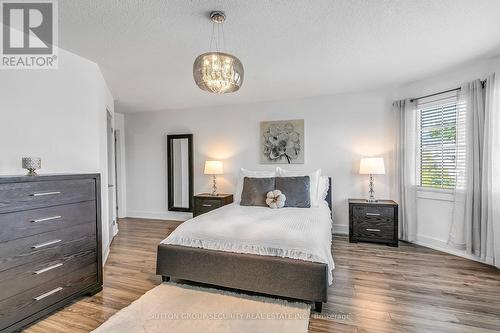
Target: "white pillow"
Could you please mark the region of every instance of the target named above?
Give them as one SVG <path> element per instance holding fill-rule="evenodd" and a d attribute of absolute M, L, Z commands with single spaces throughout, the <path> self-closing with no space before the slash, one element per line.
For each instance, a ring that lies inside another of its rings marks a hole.
<path fill-rule="evenodd" d="M 319 203 L 318 189 L 319 185 L 319 180 L 321 176 L 321 169 L 311 172 L 286 170 L 278 167 L 276 169 L 276 176 L 279 177 L 307 176 L 309 176 L 310 180 L 310 197 L 311 207 L 318 207 Z"/>
<path fill-rule="evenodd" d="M 328 177 L 322 176 L 321 175 L 318 187 L 318 199 L 320 202 L 325 201 L 328 194 L 328 191 L 330 186 Z"/>
<path fill-rule="evenodd" d="M 239 173 L 235 194 L 234 202 L 238 204 L 241 202 L 241 196 L 243 188 L 243 181 L 244 177 L 263 178 L 270 178 L 275 177 L 276 174 L 274 170 L 272 171 L 253 171 L 242 168 L 241 168 Z"/>

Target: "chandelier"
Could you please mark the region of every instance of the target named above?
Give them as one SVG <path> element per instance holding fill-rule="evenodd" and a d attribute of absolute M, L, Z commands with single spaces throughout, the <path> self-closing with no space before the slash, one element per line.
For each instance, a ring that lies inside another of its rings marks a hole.
<path fill-rule="evenodd" d="M 215 40 L 216 52 L 209 52 L 199 55 L 195 60 L 193 67 L 193 75 L 195 82 L 200 89 L 213 93 L 221 94 L 234 92 L 240 89 L 243 82 L 244 74 L 243 66 L 240 60 L 231 54 L 220 52 L 221 40 L 221 34 L 223 43 L 224 39 L 223 23 L 226 17 L 223 11 L 214 11 L 209 15 L 213 23 L 212 36 L 210 42 L 210 50 L 212 50 L 212 45 Z"/>

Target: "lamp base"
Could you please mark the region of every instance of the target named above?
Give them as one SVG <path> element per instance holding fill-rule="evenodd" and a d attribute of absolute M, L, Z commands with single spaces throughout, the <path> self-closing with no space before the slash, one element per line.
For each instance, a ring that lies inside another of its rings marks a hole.
<path fill-rule="evenodd" d="M 217 190 L 216 181 L 216 177 L 217 176 L 213 175 L 213 184 L 212 191 L 211 195 L 213 196 L 217 196 L 218 195 Z"/>
<path fill-rule="evenodd" d="M 369 202 L 373 203 L 379 201 L 375 199 L 374 194 L 375 193 L 374 190 L 373 176 L 374 175 L 370 174 L 369 187 L 369 199 L 368 197 L 367 202 Z"/>

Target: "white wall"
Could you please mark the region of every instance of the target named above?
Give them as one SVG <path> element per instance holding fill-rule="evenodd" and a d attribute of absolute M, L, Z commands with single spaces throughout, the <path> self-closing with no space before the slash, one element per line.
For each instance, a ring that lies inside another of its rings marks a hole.
<path fill-rule="evenodd" d="M 428 191 L 420 190 L 417 195 L 417 236 L 416 243 L 422 245 L 461 256 L 472 258 L 471 256 L 466 255 L 464 251 L 457 250 L 447 244 L 450 229 L 452 223 L 453 201 L 453 195 L 451 191 Z M 500 57 L 490 59 L 467 64 L 458 68 L 454 68 L 428 79 L 408 84 L 399 88 L 396 93 L 398 99 L 416 97 L 445 90 L 457 88 L 463 83 L 477 79 L 483 79 L 489 74 L 495 71 L 500 74 Z"/>
<path fill-rule="evenodd" d="M 383 90 L 359 94 L 350 94 L 288 101 L 178 110 L 125 114 L 127 165 L 127 200 L 128 216 L 174 219 L 186 219 L 186 213 L 167 212 L 166 183 L 166 149 L 165 138 L 166 134 L 194 133 L 194 143 L 195 193 L 211 190 L 210 176 L 203 175 L 203 165 L 206 159 L 219 159 L 224 161 L 225 174 L 218 178 L 219 191 L 233 193 L 239 168 L 260 169 L 273 169 L 275 165 L 259 165 L 259 121 L 271 120 L 305 119 L 305 165 L 291 165 L 290 168 L 311 170 L 322 167 L 323 174 L 333 177 L 334 219 L 334 231 L 347 233 L 348 217 L 347 198 L 366 197 L 368 178 L 358 175 L 359 158 L 365 156 L 385 156 L 388 160 L 388 176 L 376 176 L 376 194 L 381 198 L 390 198 L 391 165 L 393 141 L 392 121 L 390 104 L 392 100 Z"/>
<path fill-rule="evenodd" d="M 59 54 L 59 68 L 55 70 L 0 70 L 0 174 L 5 175 L 26 173 L 21 167 L 21 156 L 37 156 L 42 158 L 42 168 L 39 174 L 56 173 L 101 173 L 102 193 L 103 250 L 105 254 L 109 243 L 107 212 L 107 186 L 106 107 L 113 112 L 113 98 L 106 85 L 99 68 L 96 64 L 78 56 L 60 49 Z"/>

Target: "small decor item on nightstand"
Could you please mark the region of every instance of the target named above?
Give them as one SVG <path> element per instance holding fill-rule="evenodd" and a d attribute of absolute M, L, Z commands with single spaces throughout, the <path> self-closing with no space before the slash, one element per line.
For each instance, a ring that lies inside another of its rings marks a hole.
<path fill-rule="evenodd" d="M 213 175 L 213 183 L 212 196 L 217 196 L 216 175 L 223 174 L 223 163 L 220 161 L 206 161 L 205 163 L 204 174 Z"/>
<path fill-rule="evenodd" d="M 374 192 L 373 175 L 381 175 L 385 174 L 384 159 L 382 158 L 362 158 L 360 162 L 360 167 L 359 174 L 366 175 L 367 173 L 370 177 L 369 192 L 369 197 L 368 202 L 377 202 L 374 196 Z"/>
<path fill-rule="evenodd" d="M 30 176 L 37 176 L 36 170 L 41 168 L 41 158 L 37 157 L 23 157 L 22 160 L 22 168 L 26 169 L 29 171 L 27 175 Z"/>
<path fill-rule="evenodd" d="M 286 199 L 286 196 L 279 190 L 272 190 L 274 191 L 269 191 L 267 194 L 266 203 L 269 207 L 273 209 L 280 208 L 284 207 Z"/>

